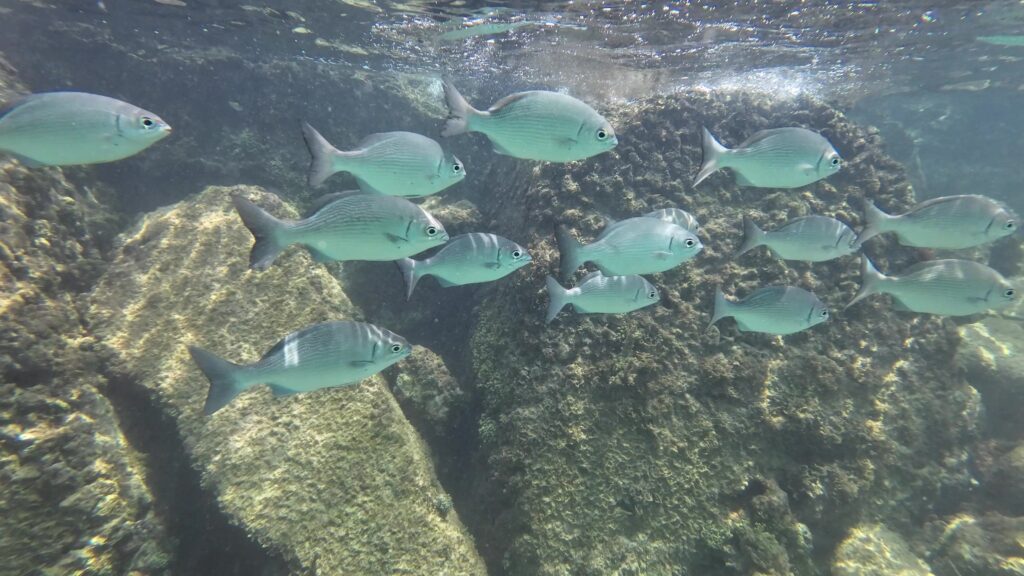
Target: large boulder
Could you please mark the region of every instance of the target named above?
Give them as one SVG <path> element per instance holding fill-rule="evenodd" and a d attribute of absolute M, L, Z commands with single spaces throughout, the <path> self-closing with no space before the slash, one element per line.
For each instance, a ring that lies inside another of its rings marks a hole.
<path fill-rule="evenodd" d="M 900 535 L 879 524 L 870 524 L 853 527 L 837 549 L 831 567 L 831 576 L 933 576 L 930 567 L 914 554 L 910 547 Z"/>
<path fill-rule="evenodd" d="M 496 232 L 528 241 L 535 265 L 490 290 L 477 308 L 465 369 L 473 374 L 481 408 L 478 457 L 489 473 L 475 476 L 480 513 L 469 517 L 490 563 L 512 574 L 614 573 L 810 574 L 827 569 L 827 555 L 863 517 L 876 518 L 899 530 L 925 521 L 940 500 L 947 506 L 971 491 L 967 454 L 980 412 L 978 395 L 956 371 L 957 326 L 939 317 L 894 313 L 886 297 L 874 297 L 840 314 L 860 283 L 857 257 L 812 264 L 781 261 L 762 249 L 734 258 L 745 214 L 769 229 L 804 214 L 826 214 L 859 226 L 861 203 L 868 197 L 896 210 L 914 203 L 913 193 L 899 165 L 882 155 L 878 134 L 858 128 L 833 108 L 813 100 L 772 101 L 754 96 L 697 93 L 641 101 L 611 114 L 621 141 L 615 150 L 576 164 L 540 166 L 527 186 L 496 190 L 501 212 L 479 205 Z M 706 248 L 696 259 L 668 272 L 649 276 L 662 292 L 662 305 L 626 316 L 582 316 L 568 312 L 545 326 L 544 276 L 556 270 L 558 256 L 551 232 L 556 222 L 568 223 L 585 242 L 599 234 L 603 215 L 622 218 L 669 205 L 691 210 L 701 221 Z M 763 128 L 802 125 L 823 131 L 846 160 L 839 175 L 793 191 L 739 188 L 727 170 L 712 176 L 696 188 L 690 185 L 701 159 L 699 128 L 704 124 L 730 146 Z M 739 332 L 731 319 L 707 329 L 716 285 L 739 296 L 773 283 L 812 289 L 835 313 L 828 323 L 785 338 Z M 866 246 L 870 257 L 883 271 L 903 269 L 920 256 L 884 236 Z M 771 514 L 756 514 L 757 503 L 773 483 L 781 492 Z"/>
<path fill-rule="evenodd" d="M 117 356 L 126 384 L 144 390 L 161 412 L 171 417 L 190 458 L 224 512 L 265 547 L 283 557 L 293 572 L 325 574 L 379 573 L 476 574 L 484 572 L 472 541 L 450 508 L 450 500 L 436 479 L 429 453 L 379 376 L 357 385 L 276 399 L 265 386 L 248 391 L 211 417 L 202 416 L 202 407 L 208 385 L 186 352 L 186 344 L 198 344 L 233 361 L 252 362 L 288 332 L 319 321 L 360 318 L 338 283 L 325 267 L 314 263 L 304 251 L 292 248 L 264 273 L 246 269 L 252 238 L 231 207 L 230 196 L 239 193 L 283 217 L 294 217 L 296 211 L 257 187 L 210 187 L 196 197 L 147 216 L 122 237 L 110 267 L 91 295 L 88 314 L 95 331 Z"/>

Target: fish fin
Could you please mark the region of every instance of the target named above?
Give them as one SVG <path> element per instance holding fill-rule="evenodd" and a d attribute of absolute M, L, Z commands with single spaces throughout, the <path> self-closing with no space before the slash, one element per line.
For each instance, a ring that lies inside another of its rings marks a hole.
<path fill-rule="evenodd" d="M 866 256 L 862 256 L 862 281 L 860 289 L 853 299 L 845 306 L 844 311 L 854 304 L 870 295 L 880 292 L 880 285 L 887 277 L 877 271 L 877 270 Z"/>
<path fill-rule="evenodd" d="M 357 367 L 361 367 L 375 363 L 371 360 L 352 360 L 351 362 L 350 360 L 350 365 Z"/>
<path fill-rule="evenodd" d="M 226 405 L 246 388 L 237 383 L 236 375 L 243 367 L 223 359 L 210 352 L 195 346 L 189 346 L 188 350 L 193 360 L 209 381 L 210 386 L 204 406 L 204 415 L 210 415 Z"/>
<path fill-rule="evenodd" d="M 702 127 L 702 165 L 692 185 L 694 188 L 712 174 L 723 167 L 721 163 L 722 156 L 729 150 L 718 142 L 706 127 Z"/>
<path fill-rule="evenodd" d="M 654 257 L 659 260 L 666 260 L 675 255 L 671 252 L 667 251 L 656 251 L 652 253 Z"/>
<path fill-rule="evenodd" d="M 465 133 L 472 131 L 470 127 L 470 121 L 472 117 L 481 115 L 482 113 L 471 106 L 458 91 L 450 81 L 444 80 L 442 84 L 446 103 L 449 110 L 449 115 L 441 132 L 442 136 L 447 137 Z"/>
<path fill-rule="evenodd" d="M 293 395 L 298 393 L 298 391 L 290 389 L 280 385 L 274 384 L 268 384 L 268 386 L 272 392 L 275 397 L 280 397 Z"/>
<path fill-rule="evenodd" d="M 387 193 L 377 188 L 370 184 L 362 178 L 356 177 L 357 184 L 359 185 L 360 190 L 364 193 L 370 194 L 387 195 Z"/>
<path fill-rule="evenodd" d="M 570 301 L 567 290 L 561 286 L 557 280 L 549 274 L 546 278 L 546 287 L 549 298 L 549 303 L 546 315 L 546 323 L 550 323 L 557 315 Z"/>
<path fill-rule="evenodd" d="M 395 262 L 402 274 L 406 289 L 407 302 L 410 298 L 421 276 L 416 269 L 419 262 L 410 258 L 403 258 Z"/>
<path fill-rule="evenodd" d="M 484 264 L 484 267 L 492 270 L 497 269 L 501 267 L 501 264 L 498 262 L 488 262 Z"/>
<path fill-rule="evenodd" d="M 745 187 L 757 187 L 757 185 L 755 184 L 739 171 L 733 168 L 735 182 L 738 186 Z"/>
<path fill-rule="evenodd" d="M 336 259 L 329 256 L 323 252 L 316 248 L 312 247 L 306 244 L 305 247 L 314 261 L 318 263 L 327 263 L 336 261 Z"/>
<path fill-rule="evenodd" d="M 563 279 L 571 277 L 575 271 L 583 262 L 582 257 L 580 253 L 583 246 L 570 232 L 565 226 L 560 225 L 556 227 L 556 240 L 560 254 L 559 269 L 560 275 Z"/>
<path fill-rule="evenodd" d="M 459 285 L 455 283 L 445 279 L 439 277 L 435 277 L 440 286 L 441 286 L 446 288 L 451 287 Z"/>
<path fill-rule="evenodd" d="M 587 274 L 578 281 L 577 286 L 582 284 L 596 277 L 605 275 L 601 270 L 597 270 Z"/>
<path fill-rule="evenodd" d="M 730 303 L 725 297 L 724 293 L 719 285 L 716 289 L 714 301 L 712 317 L 706 329 L 710 329 L 716 322 L 723 318 L 731 316 Z"/>
<path fill-rule="evenodd" d="M 325 180 L 338 171 L 334 165 L 334 161 L 339 151 L 332 145 L 316 130 L 308 122 L 302 122 L 303 136 L 311 157 L 307 180 L 310 186 L 316 187 L 322 184 Z"/>
<path fill-rule="evenodd" d="M 321 196 L 312 202 L 303 217 L 305 218 L 309 218 L 313 216 L 323 208 L 339 199 L 363 193 L 361 190 L 350 190 L 346 191 L 326 194 Z"/>
<path fill-rule="evenodd" d="M 231 198 L 235 208 L 245 225 L 253 235 L 254 242 L 250 255 L 250 268 L 257 270 L 266 270 L 274 261 L 288 244 L 280 240 L 280 233 L 290 227 L 290 223 L 274 217 L 249 200 L 239 195 L 235 195 Z"/>
<path fill-rule="evenodd" d="M 391 233 L 386 233 L 385 235 L 391 242 L 396 244 L 399 243 L 403 243 L 408 242 L 408 239 Z"/>
<path fill-rule="evenodd" d="M 864 209 L 865 225 L 851 245 L 855 249 L 859 249 L 865 241 L 888 230 L 888 222 L 895 218 L 877 208 L 871 200 L 864 199 Z"/>
<path fill-rule="evenodd" d="M 903 301 L 898 298 L 894 297 L 892 299 L 892 309 L 896 311 L 905 312 L 913 312 Z"/>
<path fill-rule="evenodd" d="M 492 146 L 495 153 L 502 155 L 512 156 L 515 157 L 514 153 L 510 151 L 503 146 L 493 141 L 492 142 Z"/>
<path fill-rule="evenodd" d="M 578 144 L 578 140 L 574 138 L 566 137 L 556 139 L 559 144 L 565 146 L 566 148 L 570 148 Z"/>
<path fill-rule="evenodd" d="M 812 176 L 816 174 L 816 168 L 814 165 L 807 163 L 802 163 L 797 166 L 797 169 L 805 174 L 805 175 Z"/>
<path fill-rule="evenodd" d="M 765 237 L 765 234 L 750 217 L 745 215 L 743 219 L 744 236 L 741 246 L 733 257 L 737 257 L 751 250 L 756 247 L 763 245 Z"/>
<path fill-rule="evenodd" d="M 28 168 L 39 168 L 48 166 L 48 164 L 35 160 L 29 157 L 11 152 L 6 152 L 20 162 L 23 165 Z"/>

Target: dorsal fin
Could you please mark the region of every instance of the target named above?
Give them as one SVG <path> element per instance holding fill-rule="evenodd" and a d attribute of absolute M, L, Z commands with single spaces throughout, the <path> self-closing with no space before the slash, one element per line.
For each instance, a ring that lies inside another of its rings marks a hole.
<path fill-rule="evenodd" d="M 594 278 L 599 276 L 603 276 L 603 273 L 599 270 L 588 273 L 588 274 L 581 278 L 577 285 L 581 285 L 586 282 Z"/>
<path fill-rule="evenodd" d="M 325 194 L 313 201 L 303 216 L 304 219 L 312 217 L 323 208 L 337 200 L 362 193 L 362 191 L 357 189 L 334 193 Z"/>
<path fill-rule="evenodd" d="M 500 112 L 503 109 L 513 103 L 523 99 L 531 94 L 530 92 L 521 92 L 519 93 L 511 94 L 499 100 L 486 111 L 492 114 Z"/>

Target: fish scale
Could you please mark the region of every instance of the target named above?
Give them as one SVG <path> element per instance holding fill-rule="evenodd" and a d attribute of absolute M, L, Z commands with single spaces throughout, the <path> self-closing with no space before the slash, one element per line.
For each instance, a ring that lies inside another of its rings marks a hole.
<path fill-rule="evenodd" d="M 1001 274 L 985 265 L 973 261 L 950 259 L 927 261 L 915 265 L 900 275 L 886 276 L 877 271 L 867 258 L 862 258 L 862 286 L 848 307 L 873 294 L 890 294 L 909 311 L 953 316 L 970 315 L 1008 306 L 1016 300 L 1016 290 Z"/>

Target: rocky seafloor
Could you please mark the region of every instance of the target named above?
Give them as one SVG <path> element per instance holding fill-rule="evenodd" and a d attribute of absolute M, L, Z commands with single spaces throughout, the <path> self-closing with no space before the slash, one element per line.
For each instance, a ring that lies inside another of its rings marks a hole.
<path fill-rule="evenodd" d="M 780 262 L 761 249 L 734 259 L 744 213 L 767 227 L 806 213 L 825 213 L 856 224 L 864 197 L 894 209 L 913 203 L 913 190 L 875 131 L 855 125 L 821 102 L 700 92 L 650 99 L 611 111 L 621 143 L 613 152 L 571 165 L 544 165 L 494 156 L 479 135 L 452 141 L 471 178 L 427 202 L 452 233 L 491 230 L 529 246 L 535 265 L 492 285 L 443 289 L 426 279 L 407 303 L 399 274 L 389 263 L 314 264 L 301 250 L 290 250 L 264 274 L 246 270 L 250 238 L 230 208 L 229 194 L 244 193 L 280 216 L 294 214 L 310 192 L 288 185 L 301 180 L 302 165 L 268 165 L 281 194 L 250 185 L 231 161 L 242 154 L 250 167 L 272 151 L 237 149 L 191 161 L 240 184 L 177 190 L 164 208 L 134 215 L 124 174 L 105 187 L 100 170 L 29 170 L 12 160 L 0 160 L 0 358 L 0 550 L 9 574 L 647 574 L 754 575 L 1024 574 L 1024 374 L 1018 350 L 1024 341 L 1020 322 L 995 317 L 972 323 L 893 313 L 884 297 L 872 298 L 814 329 L 783 339 L 738 332 L 730 320 L 706 330 L 714 287 L 742 294 L 764 284 L 789 283 L 812 289 L 836 311 L 855 293 L 860 273 L 856 257 L 812 265 Z M 543 278 L 558 267 L 552 227 L 563 222 L 587 240 L 600 230 L 602 216 L 625 217 L 668 206 L 684 207 L 700 218 L 706 249 L 690 264 L 652 277 L 664 296 L 661 306 L 623 317 L 563 315 L 545 326 Z M 209 419 L 200 415 L 206 382 L 188 359 L 185 344 L 201 344 L 235 361 L 255 358 L 288 331 L 327 318 L 365 319 L 396 331 L 417 344 L 413 357 L 361 385 L 281 399 L 258 387 Z M 837 176 L 796 191 L 741 190 L 720 173 L 693 190 L 702 124 L 732 144 L 760 128 L 796 124 L 820 128 L 847 162 Z M 434 134 L 441 119 L 425 114 L 424 95 L 367 87 L 408 125 Z M 898 270 L 923 256 L 882 237 L 867 245 L 881 270 Z M 371 127 L 324 119 L 341 142 Z M 0 93 L 25 92 L 3 64 Z M 159 145 L 133 161 L 136 168 L 163 162 Z M 1019 252 L 1010 238 L 992 251 L 1004 255 Z M 187 157 L 187 141 L 168 155 Z M 470 101 L 488 99 L 466 88 Z"/>

